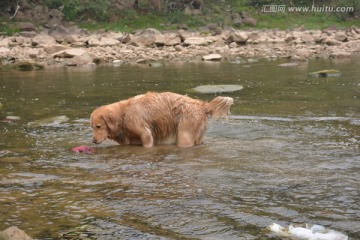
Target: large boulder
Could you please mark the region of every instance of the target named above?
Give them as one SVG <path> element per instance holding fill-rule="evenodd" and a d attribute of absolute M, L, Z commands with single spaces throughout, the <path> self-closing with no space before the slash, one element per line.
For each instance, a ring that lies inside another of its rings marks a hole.
<path fill-rule="evenodd" d="M 301 35 L 300 36 L 301 42 L 306 43 L 313 43 L 315 41 L 314 37 L 310 34 L 309 33 L 305 33 Z"/>
<path fill-rule="evenodd" d="M 45 25 L 46 27 L 51 29 L 52 28 L 56 27 L 62 24 L 62 22 L 64 15 L 62 12 L 57 9 L 51 9 L 49 12 L 49 18 Z"/>
<path fill-rule="evenodd" d="M 256 26 L 257 21 L 253 18 L 251 17 L 244 17 L 246 18 L 242 18 L 242 24 L 252 26 Z"/>
<path fill-rule="evenodd" d="M 340 49 L 337 49 L 331 53 L 330 56 L 330 57 L 335 58 L 346 58 L 351 57 L 352 53 L 351 55 L 351 52 Z"/>
<path fill-rule="evenodd" d="M 53 55 L 54 58 L 72 58 L 77 56 L 81 56 L 87 53 L 87 50 L 79 48 L 72 48 L 64 50 L 58 52 L 54 54 Z"/>
<path fill-rule="evenodd" d="M 9 43 L 11 40 L 12 39 L 8 37 L 0 40 L 0 47 L 9 47 Z"/>
<path fill-rule="evenodd" d="M 166 32 L 163 33 L 164 39 L 164 44 L 167 46 L 173 46 L 181 44 L 181 40 L 180 36 L 178 32 L 170 31 Z"/>
<path fill-rule="evenodd" d="M 126 9 L 132 9 L 135 5 L 137 1 L 135 0 L 112 0 L 114 1 L 110 1 L 111 7 L 111 9 L 121 10 Z"/>
<path fill-rule="evenodd" d="M 242 19 L 240 15 L 241 14 L 236 13 L 232 13 L 231 16 L 232 19 L 234 24 L 238 26 L 240 26 L 242 23 Z"/>
<path fill-rule="evenodd" d="M 53 54 L 53 58 L 58 62 L 66 66 L 76 66 L 93 65 L 97 58 L 94 54 L 82 48 L 70 48 L 72 49 L 67 49 Z"/>
<path fill-rule="evenodd" d="M 341 45 L 341 42 L 333 38 L 328 38 L 324 40 L 325 44 L 331 46 L 337 46 Z"/>
<path fill-rule="evenodd" d="M 335 40 L 342 42 L 347 42 L 348 40 L 348 39 L 347 35 L 343 32 L 337 32 L 334 37 Z"/>
<path fill-rule="evenodd" d="M 142 31 L 135 33 L 131 40 L 127 43 L 134 46 L 148 46 L 146 47 L 155 46 L 161 46 L 165 44 L 165 40 L 163 34 L 159 31 L 155 29 L 151 28 L 149 28 Z"/>
<path fill-rule="evenodd" d="M 20 22 L 22 23 L 18 23 L 18 27 L 20 32 L 27 31 L 31 31 L 35 32 L 36 30 L 36 28 L 34 24 L 33 23 L 25 22 Z"/>
<path fill-rule="evenodd" d="M 293 50 L 290 56 L 291 61 L 292 60 L 295 60 L 304 61 L 308 59 L 311 53 L 310 52 L 307 48 L 301 48 Z"/>
<path fill-rule="evenodd" d="M 198 31 L 189 30 L 185 30 L 181 29 L 178 32 L 180 37 L 182 41 L 184 41 L 188 38 L 193 37 L 200 37 L 200 35 Z"/>
<path fill-rule="evenodd" d="M 44 51 L 49 54 L 53 54 L 67 49 L 70 49 L 70 47 L 63 45 L 59 44 L 55 44 L 53 45 L 48 45 L 44 47 Z"/>
<path fill-rule="evenodd" d="M 115 46 L 121 43 L 120 42 L 120 41 L 116 39 L 107 37 L 103 37 L 99 38 L 97 37 L 93 37 L 88 40 L 88 45 L 91 46 L 99 46 L 103 47 L 110 46 Z"/>
<path fill-rule="evenodd" d="M 207 39 L 203 37 L 190 37 L 186 39 L 185 38 L 184 44 L 187 45 L 208 45 L 209 43 Z"/>
<path fill-rule="evenodd" d="M 242 44 L 246 42 L 248 38 L 248 34 L 246 32 L 238 30 L 231 28 L 228 32 L 226 41 L 232 43 L 230 42 L 235 42 L 239 44 Z"/>
<path fill-rule="evenodd" d="M 32 39 L 32 44 L 33 46 L 42 45 L 53 45 L 57 44 L 57 43 L 54 37 L 52 37 L 45 33 L 41 33 L 37 35 Z"/>

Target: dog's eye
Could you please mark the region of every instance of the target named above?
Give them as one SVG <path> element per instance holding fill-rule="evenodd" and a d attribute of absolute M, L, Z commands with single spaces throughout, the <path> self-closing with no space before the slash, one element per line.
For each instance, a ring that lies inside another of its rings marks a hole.
<path fill-rule="evenodd" d="M 96 128 L 99 129 L 101 128 L 101 125 L 96 125 Z"/>

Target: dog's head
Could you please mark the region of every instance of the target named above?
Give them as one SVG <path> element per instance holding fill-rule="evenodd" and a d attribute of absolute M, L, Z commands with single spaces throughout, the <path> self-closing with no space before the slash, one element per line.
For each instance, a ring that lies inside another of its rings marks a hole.
<path fill-rule="evenodd" d="M 98 144 L 102 143 L 104 141 L 109 137 L 110 133 L 115 131 L 116 125 L 116 120 L 115 113 L 110 109 L 105 106 L 104 106 L 94 110 L 90 117 L 90 124 L 93 130 L 93 143 Z"/>

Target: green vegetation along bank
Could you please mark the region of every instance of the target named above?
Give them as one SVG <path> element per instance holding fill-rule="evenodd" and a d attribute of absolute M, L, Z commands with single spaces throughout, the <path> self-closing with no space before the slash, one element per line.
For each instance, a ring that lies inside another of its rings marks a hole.
<path fill-rule="evenodd" d="M 37 26 L 42 26 L 50 28 L 57 24 L 60 18 L 63 25 L 75 23 L 83 28 L 94 31 L 100 29 L 125 32 L 131 32 L 138 29 L 153 28 L 161 30 L 173 30 L 179 27 L 194 29 L 198 29 L 209 24 L 213 24 L 222 28 L 229 27 L 244 29 L 296 29 L 300 27 L 307 29 L 323 29 L 331 27 L 340 28 L 354 26 L 360 27 L 360 2 L 356 0 L 327 1 L 323 0 L 295 0 L 291 1 L 279 0 L 225 0 L 221 1 L 217 0 L 111 0 L 21 0 L 17 1 L 9 0 L 3 0 L 0 4 L 0 30 L 3 34 L 12 35 L 19 31 L 15 22 L 26 22 L 30 21 Z"/>

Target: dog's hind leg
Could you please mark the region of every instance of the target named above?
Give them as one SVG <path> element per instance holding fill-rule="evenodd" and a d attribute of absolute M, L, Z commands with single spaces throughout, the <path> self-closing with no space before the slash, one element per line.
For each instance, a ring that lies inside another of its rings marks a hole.
<path fill-rule="evenodd" d="M 195 145 L 195 142 L 194 137 L 192 132 L 186 129 L 179 128 L 178 130 L 177 137 L 177 146 L 182 147 L 191 147 Z"/>

